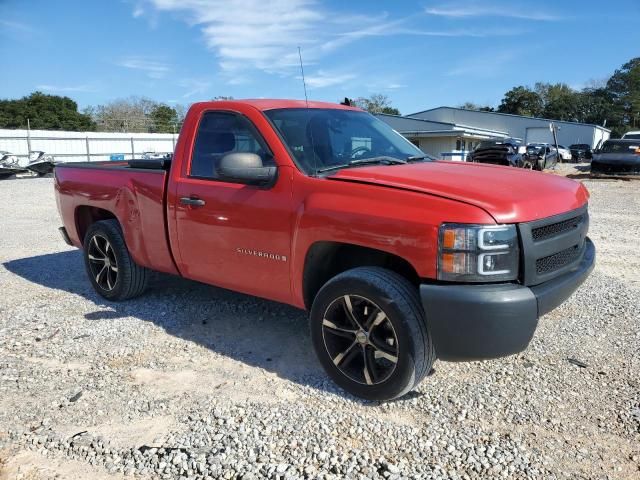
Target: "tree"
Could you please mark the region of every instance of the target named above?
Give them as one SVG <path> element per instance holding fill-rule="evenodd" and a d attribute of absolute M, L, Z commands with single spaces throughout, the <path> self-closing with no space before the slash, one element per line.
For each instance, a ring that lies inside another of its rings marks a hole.
<path fill-rule="evenodd" d="M 542 102 L 542 116 L 551 119 L 573 121 L 578 120 L 581 116 L 580 102 L 579 93 L 563 83 L 552 84 L 539 82 L 535 84 L 534 90 L 538 95 Z"/>
<path fill-rule="evenodd" d="M 173 108 L 163 104 L 159 104 L 154 107 L 149 114 L 150 126 L 150 131 L 154 133 L 172 133 L 177 132 L 179 125 L 179 121 L 178 112 Z"/>
<path fill-rule="evenodd" d="M 395 115 L 400 115 L 400 111 L 398 109 L 391 106 L 391 101 L 387 95 L 381 94 L 374 94 L 367 98 L 361 96 L 354 101 L 355 106 L 359 107 L 372 113 L 381 113 Z"/>
<path fill-rule="evenodd" d="M 29 95 L 16 100 L 0 100 L 0 128 L 27 128 L 27 118 L 32 129 L 85 131 L 92 131 L 96 129 L 96 125 L 89 116 L 79 112 L 77 103 L 68 97 L 49 95 L 36 91 Z"/>
<path fill-rule="evenodd" d="M 633 127 L 634 123 L 640 114 L 640 57 L 636 57 L 623 65 L 620 69 L 616 70 L 607 83 L 606 87 L 608 92 L 612 95 L 614 107 L 618 123 L 614 125 L 624 132 Z"/>
<path fill-rule="evenodd" d="M 85 111 L 90 112 L 100 131 L 115 132 L 149 132 L 152 127 L 150 117 L 151 113 L 159 104 L 151 99 L 140 97 L 130 97 L 126 99 L 118 99 L 104 105 L 100 105 L 96 107 L 90 107 Z"/>
<path fill-rule="evenodd" d="M 498 112 L 505 113 L 528 116 L 540 116 L 543 112 L 543 102 L 539 95 L 534 91 L 527 87 L 521 86 L 517 86 L 506 92 L 502 101 L 497 110 Z"/>
<path fill-rule="evenodd" d="M 466 110 L 480 111 L 493 112 L 494 108 L 490 106 L 482 106 L 468 101 L 463 104 L 458 107 L 458 108 Z"/>
<path fill-rule="evenodd" d="M 621 121 L 621 117 L 615 108 L 613 95 L 605 88 L 585 88 L 579 94 L 578 102 L 580 111 L 579 121 L 586 123 L 601 125 L 607 124 L 607 126 L 615 131 L 614 135 L 620 133 L 616 130 Z"/>

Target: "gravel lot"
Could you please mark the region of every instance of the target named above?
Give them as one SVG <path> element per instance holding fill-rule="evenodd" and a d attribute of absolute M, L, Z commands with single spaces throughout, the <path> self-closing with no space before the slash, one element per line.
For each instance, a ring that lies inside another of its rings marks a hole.
<path fill-rule="evenodd" d="M 20 179 L 0 182 L 0 289 L 0 479 L 95 478 L 432 478 L 453 479 L 490 478 L 640 479 L 640 256 L 637 251 L 640 235 L 640 181 L 583 180 L 591 192 L 591 235 L 598 249 L 598 266 L 587 282 L 568 302 L 544 318 L 530 347 L 521 355 L 493 361 L 463 364 L 439 363 L 418 390 L 400 400 L 384 404 L 364 402 L 342 394 L 324 375 L 313 355 L 304 313 L 286 306 L 174 278 L 158 277 L 145 297 L 121 304 L 105 302 L 94 293 L 84 273 L 80 252 L 65 245 L 55 231 L 59 223 L 50 179 Z M 560 173 L 581 175 L 562 166 Z"/>

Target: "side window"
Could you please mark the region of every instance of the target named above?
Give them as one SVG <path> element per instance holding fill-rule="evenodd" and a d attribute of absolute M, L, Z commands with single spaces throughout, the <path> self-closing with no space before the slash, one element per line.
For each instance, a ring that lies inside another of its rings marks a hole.
<path fill-rule="evenodd" d="M 250 152 L 261 156 L 264 166 L 270 166 L 275 165 L 273 158 L 263 140 L 249 120 L 237 114 L 226 112 L 205 112 L 200 122 L 193 150 L 190 171 L 190 176 L 209 178 L 215 179 L 219 177 L 217 168 L 221 158 L 230 153 L 239 152 Z"/>

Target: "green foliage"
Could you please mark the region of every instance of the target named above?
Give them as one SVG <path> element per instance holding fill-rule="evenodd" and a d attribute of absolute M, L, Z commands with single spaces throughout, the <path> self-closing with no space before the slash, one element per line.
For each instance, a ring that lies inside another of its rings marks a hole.
<path fill-rule="evenodd" d="M 150 131 L 154 133 L 175 133 L 177 130 L 179 121 L 176 109 L 162 104 L 154 106 L 149 115 L 151 123 Z"/>
<path fill-rule="evenodd" d="M 536 92 L 524 86 L 519 86 L 513 88 L 507 92 L 497 110 L 498 112 L 518 115 L 538 117 L 542 115 L 544 106 L 541 98 Z"/>
<path fill-rule="evenodd" d="M 536 83 L 533 89 L 523 86 L 514 87 L 506 93 L 498 109 L 499 112 L 542 117 L 557 120 L 575 121 L 606 126 L 611 129 L 613 137 L 618 137 L 631 129 L 640 129 L 640 56 L 627 62 L 611 76 L 605 84 L 588 87 L 578 91 L 565 84 Z M 468 102 L 461 108 L 477 109 L 475 104 Z"/>
<path fill-rule="evenodd" d="M 625 64 L 619 69 L 615 71 L 611 78 L 608 81 L 606 87 L 608 92 L 612 95 L 617 121 L 616 126 L 626 131 L 632 128 L 639 128 L 638 117 L 640 117 L 640 57 L 636 57 Z"/>
<path fill-rule="evenodd" d="M 571 88 L 567 85 L 562 83 L 555 84 L 543 83 L 537 82 L 534 89 L 542 101 L 542 117 L 559 120 L 573 121 L 578 120 L 581 115 L 579 93 Z"/>
<path fill-rule="evenodd" d="M 467 110 L 482 111 L 493 112 L 494 108 L 490 106 L 483 106 L 476 104 L 472 102 L 465 102 L 465 103 L 459 106 L 458 108 Z"/>
<path fill-rule="evenodd" d="M 49 95 L 36 91 L 28 96 L 15 100 L 0 100 L 0 128 L 18 129 L 27 127 L 27 119 L 29 119 L 31 129 L 85 131 L 94 131 L 96 126 L 91 117 L 78 111 L 77 103 L 70 98 L 53 95 Z"/>

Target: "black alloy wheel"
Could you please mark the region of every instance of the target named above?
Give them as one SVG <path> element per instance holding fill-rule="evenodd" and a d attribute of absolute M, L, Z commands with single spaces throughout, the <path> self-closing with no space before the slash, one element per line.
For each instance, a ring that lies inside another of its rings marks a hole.
<path fill-rule="evenodd" d="M 322 332 L 325 348 L 340 372 L 350 379 L 361 384 L 372 385 L 382 383 L 394 372 L 398 359 L 398 342 L 396 333 L 391 322 L 382 309 L 369 299 L 355 295 L 344 295 L 331 303 L 325 311 L 322 323 Z"/>
<path fill-rule="evenodd" d="M 101 235 L 97 234 L 90 239 L 87 253 L 91 275 L 102 289 L 106 291 L 112 291 L 117 283 L 118 269 L 118 263 L 113 248 L 107 238 Z"/>

